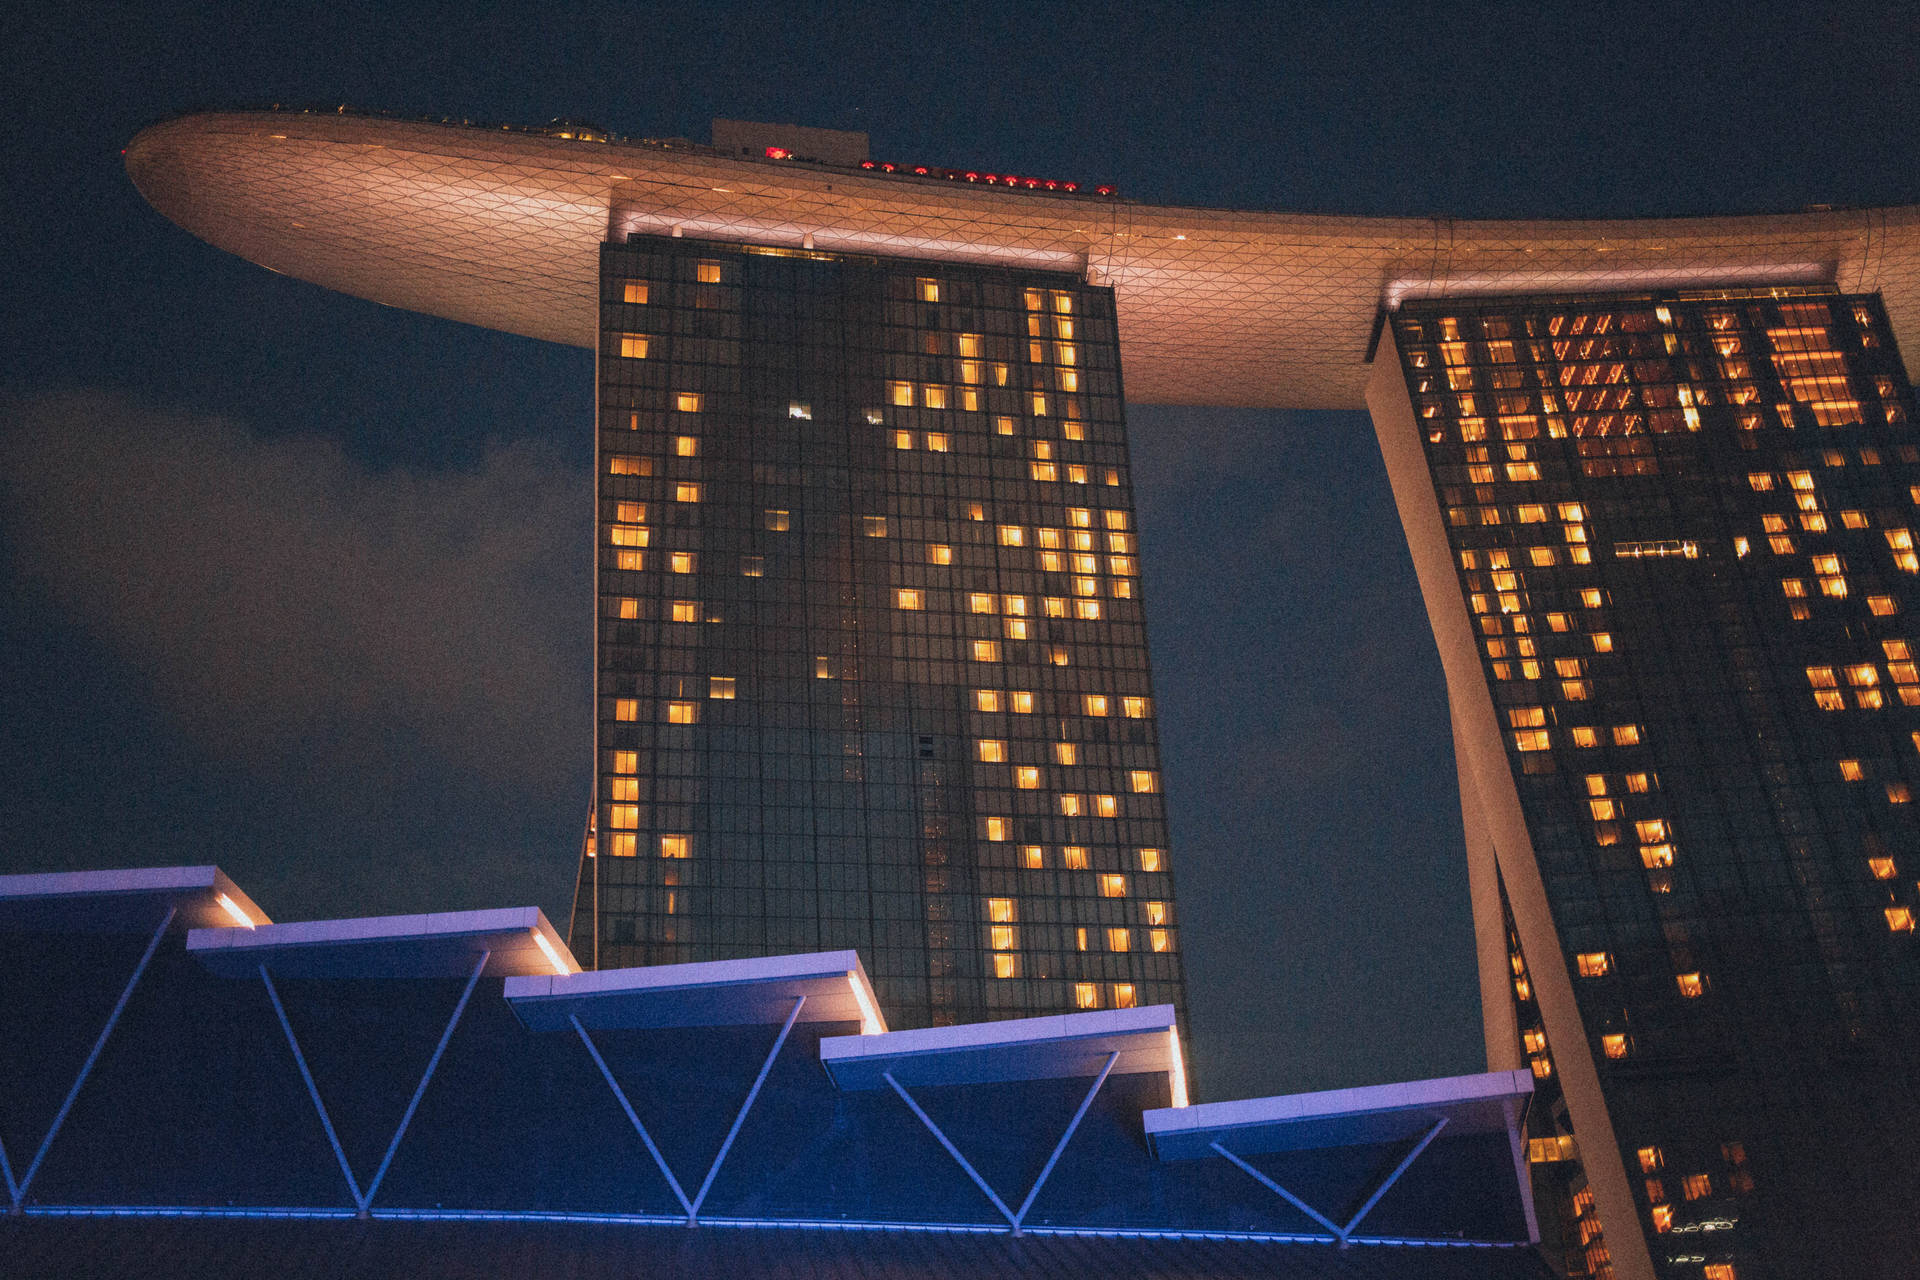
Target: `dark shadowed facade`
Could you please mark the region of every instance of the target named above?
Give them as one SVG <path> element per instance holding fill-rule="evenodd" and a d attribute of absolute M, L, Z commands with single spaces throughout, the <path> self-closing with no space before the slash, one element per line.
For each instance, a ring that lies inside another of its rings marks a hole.
<path fill-rule="evenodd" d="M 1911 388 L 1878 298 L 1811 288 L 1412 302 L 1394 314 L 1374 385 L 1374 408 L 1449 675 L 1471 853 L 1492 1065 L 1532 1065 L 1541 1098 L 1532 1127 L 1546 1228 L 1576 1274 L 1610 1275 L 1614 1255 L 1644 1238 L 1657 1266 L 1671 1276 L 1913 1275 L 1920 1267 L 1920 1186 L 1908 1138 L 1920 1128 L 1920 1059 L 1912 1032 L 1920 991 L 1913 941 L 1920 862 L 1920 679 L 1914 662 L 1920 453 Z"/>
<path fill-rule="evenodd" d="M 1112 293 L 1071 276 L 635 236 L 603 249 L 599 378 L 598 836 L 583 859 L 571 941 L 596 966 L 720 959 L 827 948 L 859 949 L 887 1006 L 904 1026 L 1161 1003 L 1184 1006 L 1142 606 Z"/>

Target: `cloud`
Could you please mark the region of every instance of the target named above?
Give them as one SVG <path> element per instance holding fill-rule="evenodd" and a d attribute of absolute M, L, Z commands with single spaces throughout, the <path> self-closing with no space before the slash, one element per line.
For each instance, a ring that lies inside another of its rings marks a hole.
<path fill-rule="evenodd" d="M 232 758 L 266 757 L 276 769 L 319 743 L 359 739 L 409 743 L 486 777 L 505 780 L 562 766 L 584 772 L 589 708 L 587 625 L 590 477 L 551 445 L 493 444 L 470 469 L 373 471 L 324 439 L 264 436 L 226 421 L 163 412 L 122 395 L 84 392 L 0 404 L 0 501 L 14 571 L 143 674 L 159 704 L 205 747 Z"/>

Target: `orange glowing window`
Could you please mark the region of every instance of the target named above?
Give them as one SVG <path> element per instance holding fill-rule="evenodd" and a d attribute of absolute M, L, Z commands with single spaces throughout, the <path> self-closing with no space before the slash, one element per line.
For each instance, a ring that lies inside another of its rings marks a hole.
<path fill-rule="evenodd" d="M 1110 898 L 1126 897 L 1127 892 L 1126 878 L 1123 874 L 1115 873 L 1104 873 L 1099 878 L 1099 888 L 1100 896 Z"/>
<path fill-rule="evenodd" d="M 1065 846 L 1062 851 L 1063 857 L 1063 865 L 1070 870 L 1084 870 L 1090 867 L 1088 850 L 1081 846 Z"/>
<path fill-rule="evenodd" d="M 1163 856 L 1162 851 L 1156 848 L 1143 848 L 1139 850 L 1139 869 L 1144 872 L 1157 872 L 1163 870 Z"/>
<path fill-rule="evenodd" d="M 991 816 L 984 819 L 985 838 L 989 841 L 1003 841 L 1007 839 L 1007 818 L 998 816 Z"/>
<path fill-rule="evenodd" d="M 1702 974 L 1698 972 L 1689 972 L 1676 975 L 1676 986 L 1681 996 L 1690 999 L 1698 998 L 1704 994 L 1705 984 Z"/>
<path fill-rule="evenodd" d="M 638 701 L 634 699 L 618 699 L 615 703 L 615 711 L 614 718 L 618 721 L 638 721 Z"/>
<path fill-rule="evenodd" d="M 1627 1035 L 1619 1033 L 1611 1033 L 1600 1036 L 1604 1055 L 1609 1059 L 1615 1060 L 1627 1058 L 1629 1051 L 1629 1044 Z"/>
<path fill-rule="evenodd" d="M 1077 1008 L 1084 1010 L 1096 1009 L 1100 1007 L 1099 991 L 1097 984 L 1089 982 L 1075 983 L 1075 1003 Z"/>
<path fill-rule="evenodd" d="M 1576 955 L 1577 971 L 1579 976 L 1589 978 L 1606 976 L 1611 971 L 1611 958 L 1607 952 L 1589 952 Z"/>
<path fill-rule="evenodd" d="M 983 762 L 992 763 L 1003 763 L 1006 759 L 1006 744 L 1004 740 L 992 739 L 980 739 L 977 744 L 978 759 Z"/>

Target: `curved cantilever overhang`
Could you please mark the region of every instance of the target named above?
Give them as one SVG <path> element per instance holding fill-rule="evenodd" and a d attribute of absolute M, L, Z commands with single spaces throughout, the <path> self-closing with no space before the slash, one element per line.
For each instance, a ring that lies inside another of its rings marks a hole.
<path fill-rule="evenodd" d="M 1116 288 L 1131 400 L 1152 404 L 1361 409 L 1366 359 L 1380 307 L 1414 296 L 1813 282 L 1882 295 L 1902 346 L 1920 351 L 1920 206 L 1775 215 L 1624 221 L 1485 221 L 1317 216 L 1175 207 L 1028 193 L 646 145 L 580 141 L 471 127 L 338 115 L 256 111 L 189 115 L 143 130 L 125 152 L 130 177 L 158 211 L 211 244 L 279 272 L 380 303 L 584 348 L 595 344 L 597 247 L 611 228 L 742 242 L 1071 270 Z"/>

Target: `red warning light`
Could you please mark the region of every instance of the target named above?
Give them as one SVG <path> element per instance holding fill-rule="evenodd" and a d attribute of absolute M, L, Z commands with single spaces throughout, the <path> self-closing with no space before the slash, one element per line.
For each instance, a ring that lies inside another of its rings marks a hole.
<path fill-rule="evenodd" d="M 769 146 L 764 149 L 766 158 L 778 160 L 784 160 L 792 158 L 791 150 L 775 146 Z"/>

